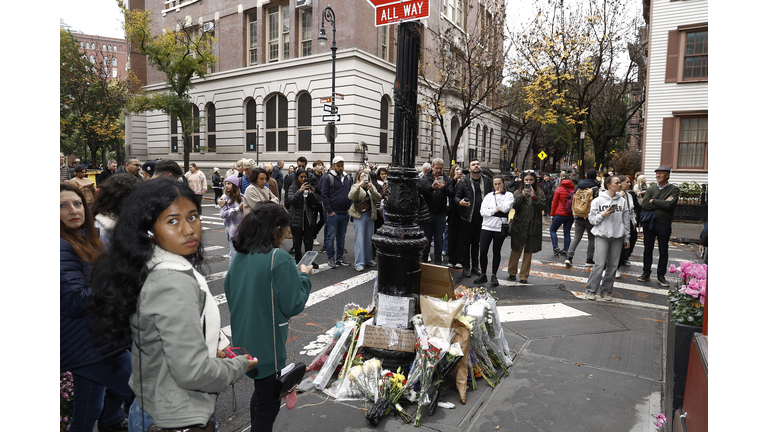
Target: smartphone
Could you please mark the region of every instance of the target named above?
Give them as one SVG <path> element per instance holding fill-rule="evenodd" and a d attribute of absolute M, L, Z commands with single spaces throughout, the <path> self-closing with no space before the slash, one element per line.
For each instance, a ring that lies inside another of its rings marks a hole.
<path fill-rule="evenodd" d="M 364 173 L 362 176 L 362 179 L 367 182 L 368 180 L 369 182 L 369 175 Z"/>
<path fill-rule="evenodd" d="M 249 360 L 253 360 L 253 358 L 244 348 L 238 347 L 232 347 L 224 350 L 225 354 L 228 358 L 234 358 L 238 356 L 247 355 L 249 356 Z"/>
<path fill-rule="evenodd" d="M 297 264 L 297 270 L 298 268 L 299 270 L 302 265 L 311 266 L 314 261 L 318 255 L 318 251 L 307 251 L 302 258 Z"/>
<path fill-rule="evenodd" d="M 616 210 L 617 206 L 617 204 L 612 204 L 609 209 L 609 210 L 614 211 Z"/>
<path fill-rule="evenodd" d="M 531 189 L 531 185 L 529 184 L 525 184 L 524 187 L 524 189 Z"/>

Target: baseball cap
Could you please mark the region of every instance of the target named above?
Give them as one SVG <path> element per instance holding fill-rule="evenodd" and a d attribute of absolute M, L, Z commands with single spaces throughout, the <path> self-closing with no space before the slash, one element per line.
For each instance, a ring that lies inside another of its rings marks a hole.
<path fill-rule="evenodd" d="M 339 162 L 344 162 L 344 158 L 340 156 L 336 156 L 332 161 L 332 164 L 335 164 Z"/>
<path fill-rule="evenodd" d="M 157 162 L 156 160 L 149 160 L 151 161 L 147 161 L 142 165 L 141 169 L 149 174 L 150 176 L 154 174 L 154 169 Z"/>

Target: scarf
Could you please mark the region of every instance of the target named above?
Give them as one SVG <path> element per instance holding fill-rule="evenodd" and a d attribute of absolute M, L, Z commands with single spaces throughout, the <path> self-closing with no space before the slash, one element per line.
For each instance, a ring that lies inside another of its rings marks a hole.
<path fill-rule="evenodd" d="M 220 317 L 218 308 L 209 290 L 206 280 L 192 265 L 187 259 L 182 256 L 169 252 L 156 245 L 153 248 L 153 255 L 147 263 L 147 267 L 149 271 L 156 269 L 167 269 L 179 271 L 185 271 L 192 270 L 196 280 L 201 290 L 204 291 L 206 298 L 203 313 L 200 318 L 201 328 L 205 320 L 205 342 L 207 346 L 209 357 L 216 357 L 218 346 L 218 341 L 220 330 Z"/>

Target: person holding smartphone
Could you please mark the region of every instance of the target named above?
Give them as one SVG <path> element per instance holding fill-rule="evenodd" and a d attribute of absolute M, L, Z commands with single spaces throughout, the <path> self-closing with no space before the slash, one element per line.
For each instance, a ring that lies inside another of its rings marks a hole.
<path fill-rule="evenodd" d="M 356 271 L 363 271 L 365 266 L 375 266 L 372 255 L 372 237 L 374 233 L 375 221 L 378 217 L 377 205 L 381 200 L 381 196 L 378 191 L 369 181 L 369 170 L 366 168 L 358 172 L 357 181 L 350 189 L 348 197 L 352 202 L 347 213 L 353 218 L 353 223 L 355 234 L 355 254 L 354 263 Z"/>
<path fill-rule="evenodd" d="M 435 158 L 432 162 L 430 171 L 417 181 L 417 190 L 421 195 L 429 208 L 431 217 L 429 223 L 421 224 L 421 228 L 425 236 L 430 242 L 424 249 L 421 256 L 422 262 L 428 262 L 430 249 L 430 245 L 434 244 L 434 259 L 433 261 L 435 265 L 442 265 L 443 238 L 445 233 L 447 206 L 448 202 L 452 197 L 446 185 L 449 180 L 448 176 L 443 173 L 444 161 L 440 158 Z"/>
<path fill-rule="evenodd" d="M 612 301 L 612 291 L 615 279 L 615 273 L 618 267 L 622 249 L 630 247 L 630 227 L 631 221 L 630 208 L 626 200 L 620 195 L 621 183 L 619 177 L 614 176 L 605 178 L 606 190 L 592 201 L 589 217 L 589 222 L 593 225 L 592 232 L 595 237 L 595 250 L 594 254 L 595 264 L 587 281 L 586 296 L 588 300 L 595 300 L 598 293 L 604 301 Z"/>
<path fill-rule="evenodd" d="M 523 259 L 519 277 L 521 283 L 528 283 L 528 279 L 532 260 L 532 254 L 542 250 L 542 213 L 546 204 L 546 198 L 544 192 L 538 185 L 533 171 L 526 171 L 518 190 L 514 193 L 513 208 L 515 212 L 511 225 L 510 246 L 511 250 L 508 265 L 509 280 L 516 280 L 518 265 L 522 255 Z"/>
<path fill-rule="evenodd" d="M 291 230 L 293 237 L 293 246 L 295 259 L 297 263 L 302 257 L 302 244 L 306 251 L 311 251 L 313 247 L 314 236 L 318 212 L 322 209 L 322 205 L 319 196 L 315 191 L 308 178 L 308 174 L 304 168 L 298 168 L 292 177 L 293 182 L 288 191 L 285 198 L 285 202 L 289 207 L 289 217 Z M 313 268 L 319 268 L 318 263 L 313 263 Z"/>

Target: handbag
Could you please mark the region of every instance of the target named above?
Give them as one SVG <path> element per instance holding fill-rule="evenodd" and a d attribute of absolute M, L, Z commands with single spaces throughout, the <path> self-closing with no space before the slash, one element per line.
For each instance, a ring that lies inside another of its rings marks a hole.
<path fill-rule="evenodd" d="M 296 363 L 295 358 L 295 346 L 293 347 L 294 363 L 295 367 L 283 375 L 277 366 L 276 347 L 276 333 L 275 329 L 276 325 L 274 311 L 274 291 L 272 281 L 270 285 L 272 301 L 273 335 L 273 344 L 275 359 L 275 382 L 273 386 L 273 402 L 277 403 L 294 391 L 303 378 L 306 371 L 306 365 L 303 363 Z M 274 269 L 274 256 L 277 249 L 273 249 L 271 268 Z M 287 403 L 288 409 L 292 409 L 295 403 L 295 397 L 292 403 Z"/>
<path fill-rule="evenodd" d="M 502 238 L 505 238 L 510 235 L 510 231 L 509 216 L 508 212 L 506 213 L 499 212 L 494 216 L 502 217 L 506 219 L 502 221 L 501 226 L 501 230 Z M 494 199 L 496 202 L 498 208 L 498 204 L 495 194 Z"/>

